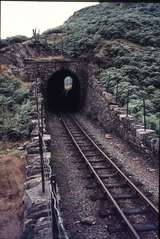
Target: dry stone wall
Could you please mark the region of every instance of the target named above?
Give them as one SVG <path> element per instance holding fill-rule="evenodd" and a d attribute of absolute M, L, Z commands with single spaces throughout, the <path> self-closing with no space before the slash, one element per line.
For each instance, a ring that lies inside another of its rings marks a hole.
<path fill-rule="evenodd" d="M 50 135 L 46 131 L 45 122 L 43 117 L 43 123 L 44 127 L 43 134 L 44 144 L 46 145 L 46 149 L 43 153 L 44 164 L 45 188 L 45 193 L 42 192 L 42 188 L 41 165 L 41 161 L 39 148 L 38 125 L 37 114 L 33 114 L 32 125 L 33 123 L 33 129 L 31 134 L 31 138 L 30 142 L 26 146 L 26 152 L 27 150 L 26 159 L 26 181 L 24 187 L 25 191 L 24 192 L 24 203 L 25 207 L 24 216 L 23 239 L 52 239 L 52 231 L 51 208 L 51 191 L 50 178 L 51 170 L 49 165 L 51 157 L 50 148 L 49 150 L 50 144 Z M 35 107 L 35 99 L 32 95 L 32 103 L 34 109 Z M 41 100 L 41 95 L 38 99 Z"/>
<path fill-rule="evenodd" d="M 107 93 L 104 87 L 96 78 L 96 74 L 100 68 L 95 64 L 89 64 L 88 88 L 87 95 L 84 111 L 88 116 L 95 120 L 99 122 L 102 127 L 108 132 L 114 132 L 123 139 L 142 152 L 151 156 L 157 161 L 158 157 L 159 149 L 159 140 L 158 135 L 156 135 L 154 130 L 149 130 L 151 129 L 144 130 L 144 125 L 137 123 L 137 120 L 131 115 L 126 116 L 126 109 L 121 108 L 116 104 L 115 99 L 110 93 Z"/>

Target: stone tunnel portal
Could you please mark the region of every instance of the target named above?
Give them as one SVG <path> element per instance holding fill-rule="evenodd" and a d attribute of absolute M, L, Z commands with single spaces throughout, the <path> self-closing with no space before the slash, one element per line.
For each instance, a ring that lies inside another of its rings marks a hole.
<path fill-rule="evenodd" d="M 65 69 L 55 72 L 48 80 L 46 96 L 46 106 L 48 111 L 55 113 L 73 112 L 77 112 L 80 108 L 80 82 L 78 78 L 75 73 L 74 73 L 69 70 L 63 70 Z"/>

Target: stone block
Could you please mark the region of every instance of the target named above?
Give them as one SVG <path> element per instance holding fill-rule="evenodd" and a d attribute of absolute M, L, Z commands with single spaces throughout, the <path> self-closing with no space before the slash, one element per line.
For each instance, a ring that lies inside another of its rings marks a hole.
<path fill-rule="evenodd" d="M 36 154 L 37 153 L 38 155 L 39 151 L 39 147 L 28 147 L 27 152 L 29 154 Z"/>
<path fill-rule="evenodd" d="M 26 158 L 27 162 L 27 164 L 33 164 L 37 162 L 39 163 L 40 161 L 40 154 L 27 154 Z"/>
<path fill-rule="evenodd" d="M 114 108 L 118 108 L 118 105 L 116 104 L 110 104 L 109 106 L 110 110 L 114 110 Z"/>
<path fill-rule="evenodd" d="M 105 100 L 108 104 L 113 103 L 113 97 L 111 93 L 103 92 L 102 93 L 103 97 L 104 95 Z"/>
<path fill-rule="evenodd" d="M 158 153 L 159 149 L 159 138 L 152 138 L 151 141 L 151 147 L 153 151 Z"/>
<path fill-rule="evenodd" d="M 46 143 L 51 141 L 51 136 L 48 134 L 43 134 L 43 139 Z M 38 136 L 34 136 L 36 137 L 33 137 L 33 141 L 37 141 L 38 140 Z"/>
<path fill-rule="evenodd" d="M 143 140 L 145 136 L 151 134 L 155 132 L 154 130 L 146 129 L 146 130 L 143 128 L 138 128 L 140 129 L 136 129 L 136 136 L 141 140 Z"/>
<path fill-rule="evenodd" d="M 35 222 L 31 219 L 25 219 L 24 222 L 23 230 L 23 234 L 22 239 L 29 239 L 34 238 L 34 232 Z"/>
<path fill-rule="evenodd" d="M 36 186 L 41 183 L 41 177 L 37 177 L 26 181 L 24 184 L 24 189 L 30 189 Z"/>
<path fill-rule="evenodd" d="M 34 175 L 42 173 L 41 172 L 41 165 L 39 164 L 35 165 L 32 165 L 26 166 L 26 173 L 27 177 L 33 176 Z"/>
<path fill-rule="evenodd" d="M 41 202 L 41 204 L 46 202 L 46 198 L 44 194 L 43 196 L 42 190 L 42 186 L 40 182 L 39 184 L 32 189 L 33 188 L 25 190 L 24 197 L 23 199 L 27 210 L 32 209 L 30 208 L 35 207 L 36 204 L 40 204 Z"/>

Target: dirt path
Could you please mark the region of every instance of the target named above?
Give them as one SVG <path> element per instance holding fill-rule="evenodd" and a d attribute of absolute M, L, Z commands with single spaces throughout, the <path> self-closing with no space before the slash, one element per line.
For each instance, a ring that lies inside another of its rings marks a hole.
<path fill-rule="evenodd" d="M 23 204 L 22 202 L 23 192 L 24 174 L 25 176 L 24 169 L 25 171 L 24 162 L 25 162 L 24 157 L 21 152 L 14 149 L 14 144 L 9 146 L 4 146 L 3 150 L 0 151 L 0 239 L 20 239 L 22 230 L 23 214 Z"/>

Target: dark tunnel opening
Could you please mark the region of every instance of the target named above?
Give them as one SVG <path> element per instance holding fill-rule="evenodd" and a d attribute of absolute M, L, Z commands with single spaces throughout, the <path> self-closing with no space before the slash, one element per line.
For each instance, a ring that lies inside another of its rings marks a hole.
<path fill-rule="evenodd" d="M 68 70 L 60 70 L 55 73 L 49 78 L 48 82 L 46 95 L 47 97 L 46 104 L 47 110 L 54 113 L 75 112 L 79 111 L 80 107 L 80 83 L 77 76 L 72 72 Z"/>

